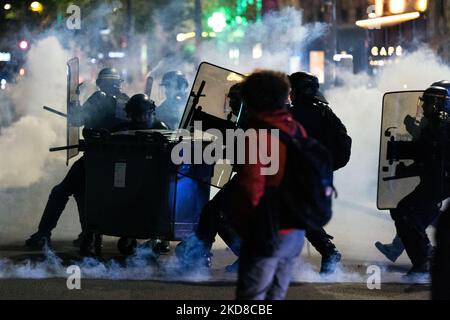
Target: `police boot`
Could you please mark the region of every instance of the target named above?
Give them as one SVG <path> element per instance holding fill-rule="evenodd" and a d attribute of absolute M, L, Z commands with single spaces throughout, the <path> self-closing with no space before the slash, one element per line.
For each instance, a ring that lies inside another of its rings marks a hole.
<path fill-rule="evenodd" d="M 412 267 L 405 276 L 405 279 L 409 281 L 413 281 L 417 280 L 418 282 L 427 281 L 429 277 L 431 270 L 431 266 L 432 256 L 435 249 L 429 244 L 425 259 L 414 258 L 412 261 L 415 261 Z M 422 256 L 422 252 L 417 251 L 413 254 L 418 256 L 418 257 Z M 415 262 L 420 260 L 422 262 Z"/>
<path fill-rule="evenodd" d="M 125 256 L 128 256 L 133 255 L 137 247 L 137 240 L 133 238 L 121 237 L 120 237 L 117 244 L 117 247 L 120 253 Z"/>
<path fill-rule="evenodd" d="M 325 275 L 331 274 L 335 272 L 337 265 L 341 260 L 342 257 L 340 253 L 336 248 L 332 242 L 330 240 L 330 245 L 328 249 L 322 253 L 321 252 L 322 256 L 320 274 Z"/>
<path fill-rule="evenodd" d="M 322 257 L 320 273 L 323 275 L 334 273 L 336 269 L 337 265 L 341 260 L 341 255 L 332 242 L 333 237 L 327 234 L 323 228 L 318 230 L 308 230 L 306 233 L 306 237 L 315 249 L 320 253 Z"/>
<path fill-rule="evenodd" d="M 25 246 L 30 249 L 33 250 L 42 250 L 46 245 L 51 248 L 51 243 L 50 234 L 45 234 L 38 231 L 38 232 L 30 236 L 30 238 L 25 241 Z"/>
<path fill-rule="evenodd" d="M 413 265 L 413 266 L 402 278 L 406 281 L 416 283 L 425 283 L 429 281 L 430 280 L 431 264 L 429 261 L 427 261 L 420 265 Z"/>
<path fill-rule="evenodd" d="M 73 246 L 77 248 L 80 248 L 82 241 L 85 235 L 85 233 L 83 230 L 78 236 L 77 238 L 72 241 Z"/>
<path fill-rule="evenodd" d="M 406 251 L 413 265 L 411 269 L 405 277 L 412 278 L 426 274 L 428 274 L 430 270 L 430 256 L 432 252 L 432 247 L 427 236 L 425 231 L 416 226 L 408 217 L 402 217 L 395 222 L 398 234 L 400 236 Z"/>
<path fill-rule="evenodd" d="M 90 232 L 85 232 L 81 234 L 81 236 L 79 250 L 80 255 L 85 256 L 95 256 L 94 249 L 94 234 Z"/>
<path fill-rule="evenodd" d="M 403 244 L 401 240 L 398 236 L 396 236 L 391 244 L 382 244 L 381 242 L 377 242 L 375 243 L 375 247 L 388 259 L 393 262 L 395 262 L 400 256 L 403 252 L 404 248 Z"/>
<path fill-rule="evenodd" d="M 175 251 L 176 256 L 181 264 L 185 267 L 191 268 L 200 267 L 211 267 L 212 263 L 211 259 L 212 255 L 211 250 L 212 244 L 206 242 L 197 238 L 194 234 L 185 239 L 176 246 Z"/>
<path fill-rule="evenodd" d="M 154 242 L 153 246 L 153 250 L 158 253 L 166 253 L 170 252 L 170 241 L 158 239 L 155 239 Z"/>

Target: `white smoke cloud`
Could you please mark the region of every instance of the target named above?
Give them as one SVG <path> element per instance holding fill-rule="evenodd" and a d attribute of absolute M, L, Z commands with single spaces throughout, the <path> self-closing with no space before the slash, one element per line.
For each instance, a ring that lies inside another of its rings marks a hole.
<path fill-rule="evenodd" d="M 66 69 L 65 64 L 69 55 L 63 49 L 55 37 L 49 37 L 37 43 L 30 51 L 28 59 L 24 67 L 30 73 L 11 90 L 12 99 L 16 107 L 16 111 L 21 118 L 11 126 L 2 130 L 0 137 L 0 150 L 2 150 L 2 157 L 0 157 L 0 190 L 6 188 L 27 187 L 37 182 L 45 175 L 44 168 L 47 161 L 51 158 L 58 157 L 49 153 L 48 149 L 52 146 L 65 144 L 64 134 L 65 120 L 56 116 L 44 112 L 42 108 L 45 104 L 60 110 L 65 104 Z"/>
<path fill-rule="evenodd" d="M 32 260 L 26 260 L 19 262 L 4 258 L 0 258 L 0 279 L 20 278 L 31 279 L 68 278 L 67 267 L 75 265 L 80 268 L 82 279 L 138 280 L 152 280 L 172 282 L 206 282 L 210 283 L 219 282 L 235 283 L 237 279 L 237 273 L 224 272 L 223 266 L 210 268 L 200 267 L 193 269 L 186 269 L 173 257 L 158 258 L 147 246 L 140 246 L 135 253 L 124 261 L 111 260 L 103 261 L 90 257 L 75 261 L 64 261 L 48 248 L 44 249 L 42 257 Z M 361 264 L 357 269 L 339 265 L 335 273 L 325 276 L 319 274 L 316 266 L 312 265 L 306 258 L 302 257 L 295 262 L 292 278 L 292 283 L 367 283 L 369 275 L 365 274 L 369 263 Z M 403 273 L 389 270 L 389 265 L 379 265 L 382 284 L 393 283 L 415 284 L 420 283 L 425 284 L 430 282 L 430 278 L 426 276 L 415 278 L 405 278 Z"/>
<path fill-rule="evenodd" d="M 0 140 L 0 149 L 5 151 L 0 159 L 0 165 L 3 169 L 0 172 L 0 183 L 2 187 L 25 187 L 40 180 L 44 174 L 43 170 L 45 163 L 48 159 L 48 147 L 56 142 L 57 138 L 57 134 L 52 129 L 48 122 L 44 121 L 38 117 L 31 116 L 27 116 L 22 118 L 12 126 L 4 130 Z"/>
<path fill-rule="evenodd" d="M 152 280 L 175 281 L 202 282 L 212 280 L 210 270 L 206 268 L 187 269 L 180 265 L 176 259 L 171 257 L 162 264 L 157 262 L 157 257 L 152 250 L 145 246 L 137 247 L 135 254 L 129 257 L 124 261 L 120 262 L 113 259 L 103 262 L 97 259 L 88 257 L 77 261 L 70 261 L 71 265 L 75 265 L 79 267 L 81 271 L 81 275 L 83 279 L 100 279 L 123 280 Z M 13 278 L 41 279 L 52 278 L 66 278 L 68 275 L 66 271 L 69 265 L 56 255 L 55 252 L 48 248 L 44 248 L 41 258 L 33 260 L 26 260 L 19 262 L 4 258 L 0 258 L 0 279 Z"/>
<path fill-rule="evenodd" d="M 200 49 L 200 61 L 206 61 L 244 73 L 250 72 L 256 68 L 272 69 L 286 72 L 290 72 L 289 60 L 293 56 L 298 56 L 309 43 L 314 40 L 325 34 L 328 28 L 327 24 L 319 23 L 303 24 L 303 12 L 288 6 L 280 11 L 274 11 L 267 14 L 262 18 L 262 21 L 249 24 L 244 34 L 240 40 L 240 44 L 239 58 L 232 61 L 228 58 L 230 49 L 238 48 L 231 44 L 223 45 L 220 41 L 224 41 L 236 30 L 232 30 L 222 35 L 218 36 L 223 38 L 217 42 L 212 41 L 203 43 Z M 258 44 L 261 45 L 261 57 L 253 58 L 253 46 Z"/>
<path fill-rule="evenodd" d="M 71 56 L 61 46 L 56 37 L 50 36 L 38 42 L 31 48 L 26 66 L 29 74 L 13 90 L 13 97 L 20 119 L 10 127 L 1 131 L 0 138 L 0 227 L 0 241 L 23 238 L 34 230 L 36 226 L 51 187 L 64 176 L 66 169 L 62 161 L 63 153 L 49 154 L 48 147 L 65 144 L 65 120 L 43 111 L 41 106 L 46 105 L 59 109 L 65 105 L 66 77 L 66 62 Z M 399 64 L 388 65 L 375 79 L 366 75 L 343 74 L 344 86 L 327 90 L 326 96 L 335 111 L 341 118 L 354 140 L 353 154 L 349 165 L 337 173 L 336 183 L 341 199 L 337 201 L 337 211 L 331 224 L 327 229 L 336 236 L 335 240 L 345 259 L 357 257 L 364 261 L 373 257 L 380 258 L 372 244 L 376 240 L 390 240 L 394 235 L 393 225 L 389 218 L 380 214 L 379 218 L 373 218 L 377 214 L 375 205 L 382 95 L 386 92 L 407 89 L 424 89 L 433 82 L 450 77 L 450 67 L 441 64 L 432 51 L 425 49 L 404 57 Z M 242 72 L 248 72 L 256 68 L 263 68 L 289 71 L 289 58 L 311 40 L 326 32 L 326 26 L 321 24 L 302 26 L 302 13 L 289 8 L 281 12 L 266 16 L 261 24 L 251 25 L 243 40 L 253 45 L 255 41 L 261 41 L 264 54 L 260 59 L 253 59 L 251 51 L 241 52 L 238 64 L 228 60 L 229 45 L 219 50 L 213 42 L 205 43 L 198 59 L 207 61 Z M 154 277 L 157 271 L 145 267 L 135 259 L 127 268 L 115 262 L 108 264 L 89 259 L 84 261 L 85 272 L 91 277 L 122 279 Z M 4 258 L 0 263 L 0 277 L 37 277 L 62 276 L 64 270 L 58 259 L 39 263 L 27 262 L 20 265 Z M 66 238 L 79 229 L 74 208 L 70 206 L 67 220 L 63 219 L 57 229 Z M 316 270 L 306 264 L 298 277 L 299 281 L 320 281 Z M 363 281 L 362 275 L 341 271 L 333 281 L 342 282 Z M 178 69 L 184 66 L 173 65 L 168 69 Z M 57 266 L 49 271 L 48 264 Z M 209 279 L 202 274 L 198 279 Z M 178 63 L 181 59 L 172 59 Z M 356 210 L 354 204 L 360 205 Z M 172 264 L 166 266 L 169 270 Z"/>
<path fill-rule="evenodd" d="M 49 152 L 49 147 L 65 145 L 65 119 L 42 110 L 42 106 L 49 106 L 65 112 L 66 94 L 66 63 L 70 56 L 55 36 L 48 36 L 34 44 L 28 54 L 28 58 L 24 67 L 28 73 L 16 85 L 10 88 L 11 97 L 16 109 L 18 120 L 8 127 L 1 130 L 0 137 L 0 240 L 23 240 L 35 230 L 52 186 L 62 179 L 66 170 L 64 163 L 64 152 L 54 153 Z M 74 227 L 79 228 L 75 222 L 77 214 L 68 214 L 74 218 L 69 219 L 72 231 Z M 67 233 L 68 227 L 63 225 L 59 230 Z M 67 209 L 73 209 L 70 204 Z"/>
<path fill-rule="evenodd" d="M 424 90 L 436 81 L 450 79 L 450 67 L 443 64 L 433 52 L 426 47 L 416 52 L 408 54 L 396 64 L 387 65 L 378 75 L 372 78 L 365 74 L 340 74 L 344 82 L 343 86 L 330 89 L 326 92 L 326 96 L 335 112 L 341 119 L 346 126 L 353 139 L 352 157 L 348 165 L 337 172 L 335 183 L 339 193 L 339 197 L 335 203 L 333 220 L 326 228 L 329 233 L 336 237 L 334 241 L 343 254 L 344 261 L 348 259 L 364 261 L 373 260 L 388 261 L 373 247 L 376 241 L 390 243 L 395 234 L 394 224 L 388 213 L 378 211 L 376 205 L 378 166 L 382 104 L 383 95 L 387 92 L 407 90 Z M 405 253 L 399 260 L 399 264 L 406 265 L 405 270 L 409 268 L 410 262 Z"/>
<path fill-rule="evenodd" d="M 406 56 L 396 64 L 387 65 L 374 79 L 365 74 L 354 75 L 349 73 L 340 76 L 344 83 L 343 87 L 335 87 L 325 93 L 335 113 L 342 119 L 354 141 L 351 160 L 348 166 L 337 173 L 337 184 L 341 197 L 349 197 L 365 202 L 370 201 L 375 209 L 376 187 L 378 168 L 378 155 L 379 149 L 382 103 L 383 95 L 387 92 L 409 90 L 424 90 L 436 81 L 450 78 L 450 67 L 442 64 L 440 60 L 431 50 L 425 48 Z M 352 179 L 351 183 L 345 183 L 350 175 Z"/>

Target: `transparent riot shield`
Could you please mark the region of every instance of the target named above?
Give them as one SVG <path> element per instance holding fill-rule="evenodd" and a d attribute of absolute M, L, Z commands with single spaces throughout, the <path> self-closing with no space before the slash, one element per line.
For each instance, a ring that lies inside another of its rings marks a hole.
<path fill-rule="evenodd" d="M 79 107 L 79 97 L 80 93 L 79 89 L 80 85 L 79 80 L 79 58 L 73 58 L 67 62 L 67 129 L 66 133 L 67 135 L 67 146 L 73 146 L 78 145 L 79 141 L 79 127 L 73 125 L 71 119 L 71 115 L 75 114 L 74 110 Z M 68 148 L 67 153 L 66 164 L 68 165 L 70 159 L 77 156 L 79 153 L 79 148 Z"/>
<path fill-rule="evenodd" d="M 391 92 L 384 95 L 383 102 L 381 132 L 380 142 L 379 165 L 378 183 L 377 206 L 379 210 L 393 209 L 397 207 L 398 202 L 413 191 L 420 181 L 418 175 L 412 170 L 406 170 L 413 165 L 418 151 L 415 142 L 420 135 L 423 122 L 420 112 L 419 99 L 422 95 L 424 91 L 405 91 L 403 92 Z"/>
<path fill-rule="evenodd" d="M 199 66 L 183 116 L 181 121 L 180 128 L 194 131 L 199 128 L 194 127 L 195 123 L 201 123 L 201 131 L 205 131 L 209 129 L 217 129 L 223 133 L 227 129 L 234 129 L 239 127 L 239 122 L 242 112 L 242 105 L 233 108 L 230 102 L 230 90 L 235 85 L 241 82 L 245 76 L 237 72 L 214 65 L 203 61 Z M 215 164 L 213 177 L 211 181 L 211 185 L 221 187 L 230 180 L 232 173 L 232 166 L 226 161 Z"/>
<path fill-rule="evenodd" d="M 236 124 L 240 115 L 240 110 L 232 110 L 227 103 L 228 95 L 232 86 L 242 81 L 245 76 L 237 72 L 214 65 L 206 62 L 202 62 L 199 67 L 192 87 L 190 96 L 182 118 L 180 128 L 186 129 L 190 129 L 194 126 L 194 121 L 203 120 L 203 129 L 210 127 L 218 129 L 222 125 L 226 127 Z M 224 122 L 229 120 L 229 123 Z"/>

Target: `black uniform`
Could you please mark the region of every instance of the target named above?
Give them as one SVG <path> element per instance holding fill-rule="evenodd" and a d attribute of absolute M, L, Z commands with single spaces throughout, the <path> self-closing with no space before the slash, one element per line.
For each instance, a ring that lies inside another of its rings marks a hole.
<path fill-rule="evenodd" d="M 337 170 L 343 167 L 348 163 L 351 154 L 350 152 L 352 143 L 352 139 L 348 136 L 346 128 L 338 117 L 334 113 L 327 103 L 316 98 L 310 99 L 305 98 L 300 100 L 300 103 L 294 102 L 291 111 L 295 119 L 300 122 L 307 132 L 308 136 L 312 137 L 318 141 L 330 151 L 333 158 L 333 169 Z"/>
<path fill-rule="evenodd" d="M 176 251 L 177 257 L 184 263 L 191 265 L 210 265 L 211 249 L 216 236 L 219 235 L 226 244 L 236 256 L 239 256 L 241 243 L 240 238 L 232 226 L 230 219 L 230 204 L 234 198 L 233 191 L 234 179 L 231 179 L 202 209 L 199 219 L 198 225 L 194 235 L 183 241 L 177 246 Z M 235 115 L 239 114 L 242 103 L 239 92 L 240 88 L 237 84 L 231 87 L 228 95 L 230 99 L 230 106 Z M 233 126 L 222 119 L 218 120 L 214 117 L 205 114 L 205 119 L 200 119 L 205 124 L 210 123 L 214 123 L 211 127 L 221 130 L 223 132 L 228 128 L 233 128 Z M 226 269 L 229 271 L 237 271 L 237 261 Z M 243 115 L 244 120 L 240 122 L 241 127 L 245 128 L 246 119 Z"/>
<path fill-rule="evenodd" d="M 131 121 L 126 121 L 119 124 L 113 128 L 112 132 L 127 131 L 141 130 L 154 129 L 167 130 L 168 126 L 163 122 L 158 119 L 154 119 L 150 124 L 148 123 L 135 123 Z"/>
<path fill-rule="evenodd" d="M 118 108 L 118 102 L 116 97 L 101 91 L 95 91 L 86 101 L 80 109 L 72 111 L 75 113 L 70 116 L 73 126 L 85 126 L 86 128 L 97 129 L 104 128 L 102 129 L 110 130 L 119 123 L 122 122 L 116 116 L 116 108 Z"/>
<path fill-rule="evenodd" d="M 69 199 L 69 197 L 73 195 L 76 201 L 78 209 L 80 222 L 82 230 L 85 229 L 84 198 L 85 173 L 84 164 L 84 157 L 80 157 L 72 166 L 63 181 L 54 187 L 51 192 L 38 227 L 38 232 L 32 235 L 26 242 L 26 246 L 39 248 L 43 245 L 43 241 L 50 241 L 51 233 L 55 227 Z M 115 117 L 118 104 L 116 97 L 107 94 L 101 91 L 96 91 L 83 105 L 81 109 L 77 110 L 77 114 L 72 115 L 73 124 L 79 126 L 83 125 L 87 128 L 113 130 L 118 124 L 121 121 Z"/>
<path fill-rule="evenodd" d="M 333 161 L 334 171 L 346 165 L 350 157 L 351 139 L 347 134 L 347 130 L 340 120 L 329 107 L 327 103 L 316 98 L 305 98 L 294 101 L 291 111 L 295 119 L 302 124 L 309 136 L 317 140 L 330 150 L 333 157 Z M 306 237 L 311 244 L 322 255 L 322 263 L 321 272 L 328 273 L 334 269 L 331 265 L 327 263 L 327 259 L 340 260 L 340 255 L 332 241 L 333 237 L 327 234 L 325 230 L 322 228 L 314 231 L 306 230 Z"/>
<path fill-rule="evenodd" d="M 391 215 L 396 225 L 397 232 L 403 243 L 406 251 L 413 265 L 410 273 L 421 272 L 427 272 L 429 269 L 429 261 L 432 250 L 430 242 L 425 230 L 440 214 L 439 207 L 441 202 L 450 196 L 450 181 L 446 175 L 450 168 L 447 162 L 446 149 L 450 146 L 448 136 L 448 130 L 443 127 L 439 120 L 435 119 L 430 121 L 422 130 L 421 135 L 416 139 L 418 153 L 412 165 L 408 167 L 401 167 L 401 171 L 407 171 L 408 175 L 420 177 L 420 182 L 413 192 L 408 195 L 399 202 L 396 209 L 391 209 Z M 404 172 L 397 173 L 400 177 Z"/>
<path fill-rule="evenodd" d="M 166 99 L 156 110 L 156 117 L 161 121 L 165 123 L 169 128 L 173 130 L 178 129 L 180 123 L 182 118 L 187 99 L 184 97 L 176 97 L 172 99 Z"/>

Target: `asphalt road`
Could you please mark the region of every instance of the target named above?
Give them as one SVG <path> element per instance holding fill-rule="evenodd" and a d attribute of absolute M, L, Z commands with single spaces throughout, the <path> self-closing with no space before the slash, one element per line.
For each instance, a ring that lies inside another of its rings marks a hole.
<path fill-rule="evenodd" d="M 103 259 L 99 261 L 91 259 L 82 260 L 68 241 L 54 243 L 56 255 L 24 251 L 19 243 L 0 247 L 0 292 L 0 299 L 103 299 L 214 300 L 230 300 L 234 298 L 236 274 L 224 272 L 225 266 L 233 262 L 234 256 L 219 243 L 215 247 L 213 265 L 211 269 L 202 269 L 191 273 L 177 270 L 172 254 L 160 256 L 156 262 L 146 256 L 145 252 L 127 260 L 118 255 L 112 238 L 105 242 Z M 313 254 L 306 248 L 297 263 L 294 281 L 290 288 L 287 299 L 296 300 L 429 300 L 429 284 L 402 283 L 401 275 L 409 266 L 404 264 L 385 266 L 380 266 L 382 272 L 380 289 L 369 290 L 367 284 L 367 267 L 377 262 L 368 262 L 345 260 L 335 275 L 325 279 L 320 277 L 317 272 L 320 262 L 319 257 Z M 81 265 L 82 274 L 80 282 L 81 289 L 68 290 L 66 268 L 73 264 Z"/>

